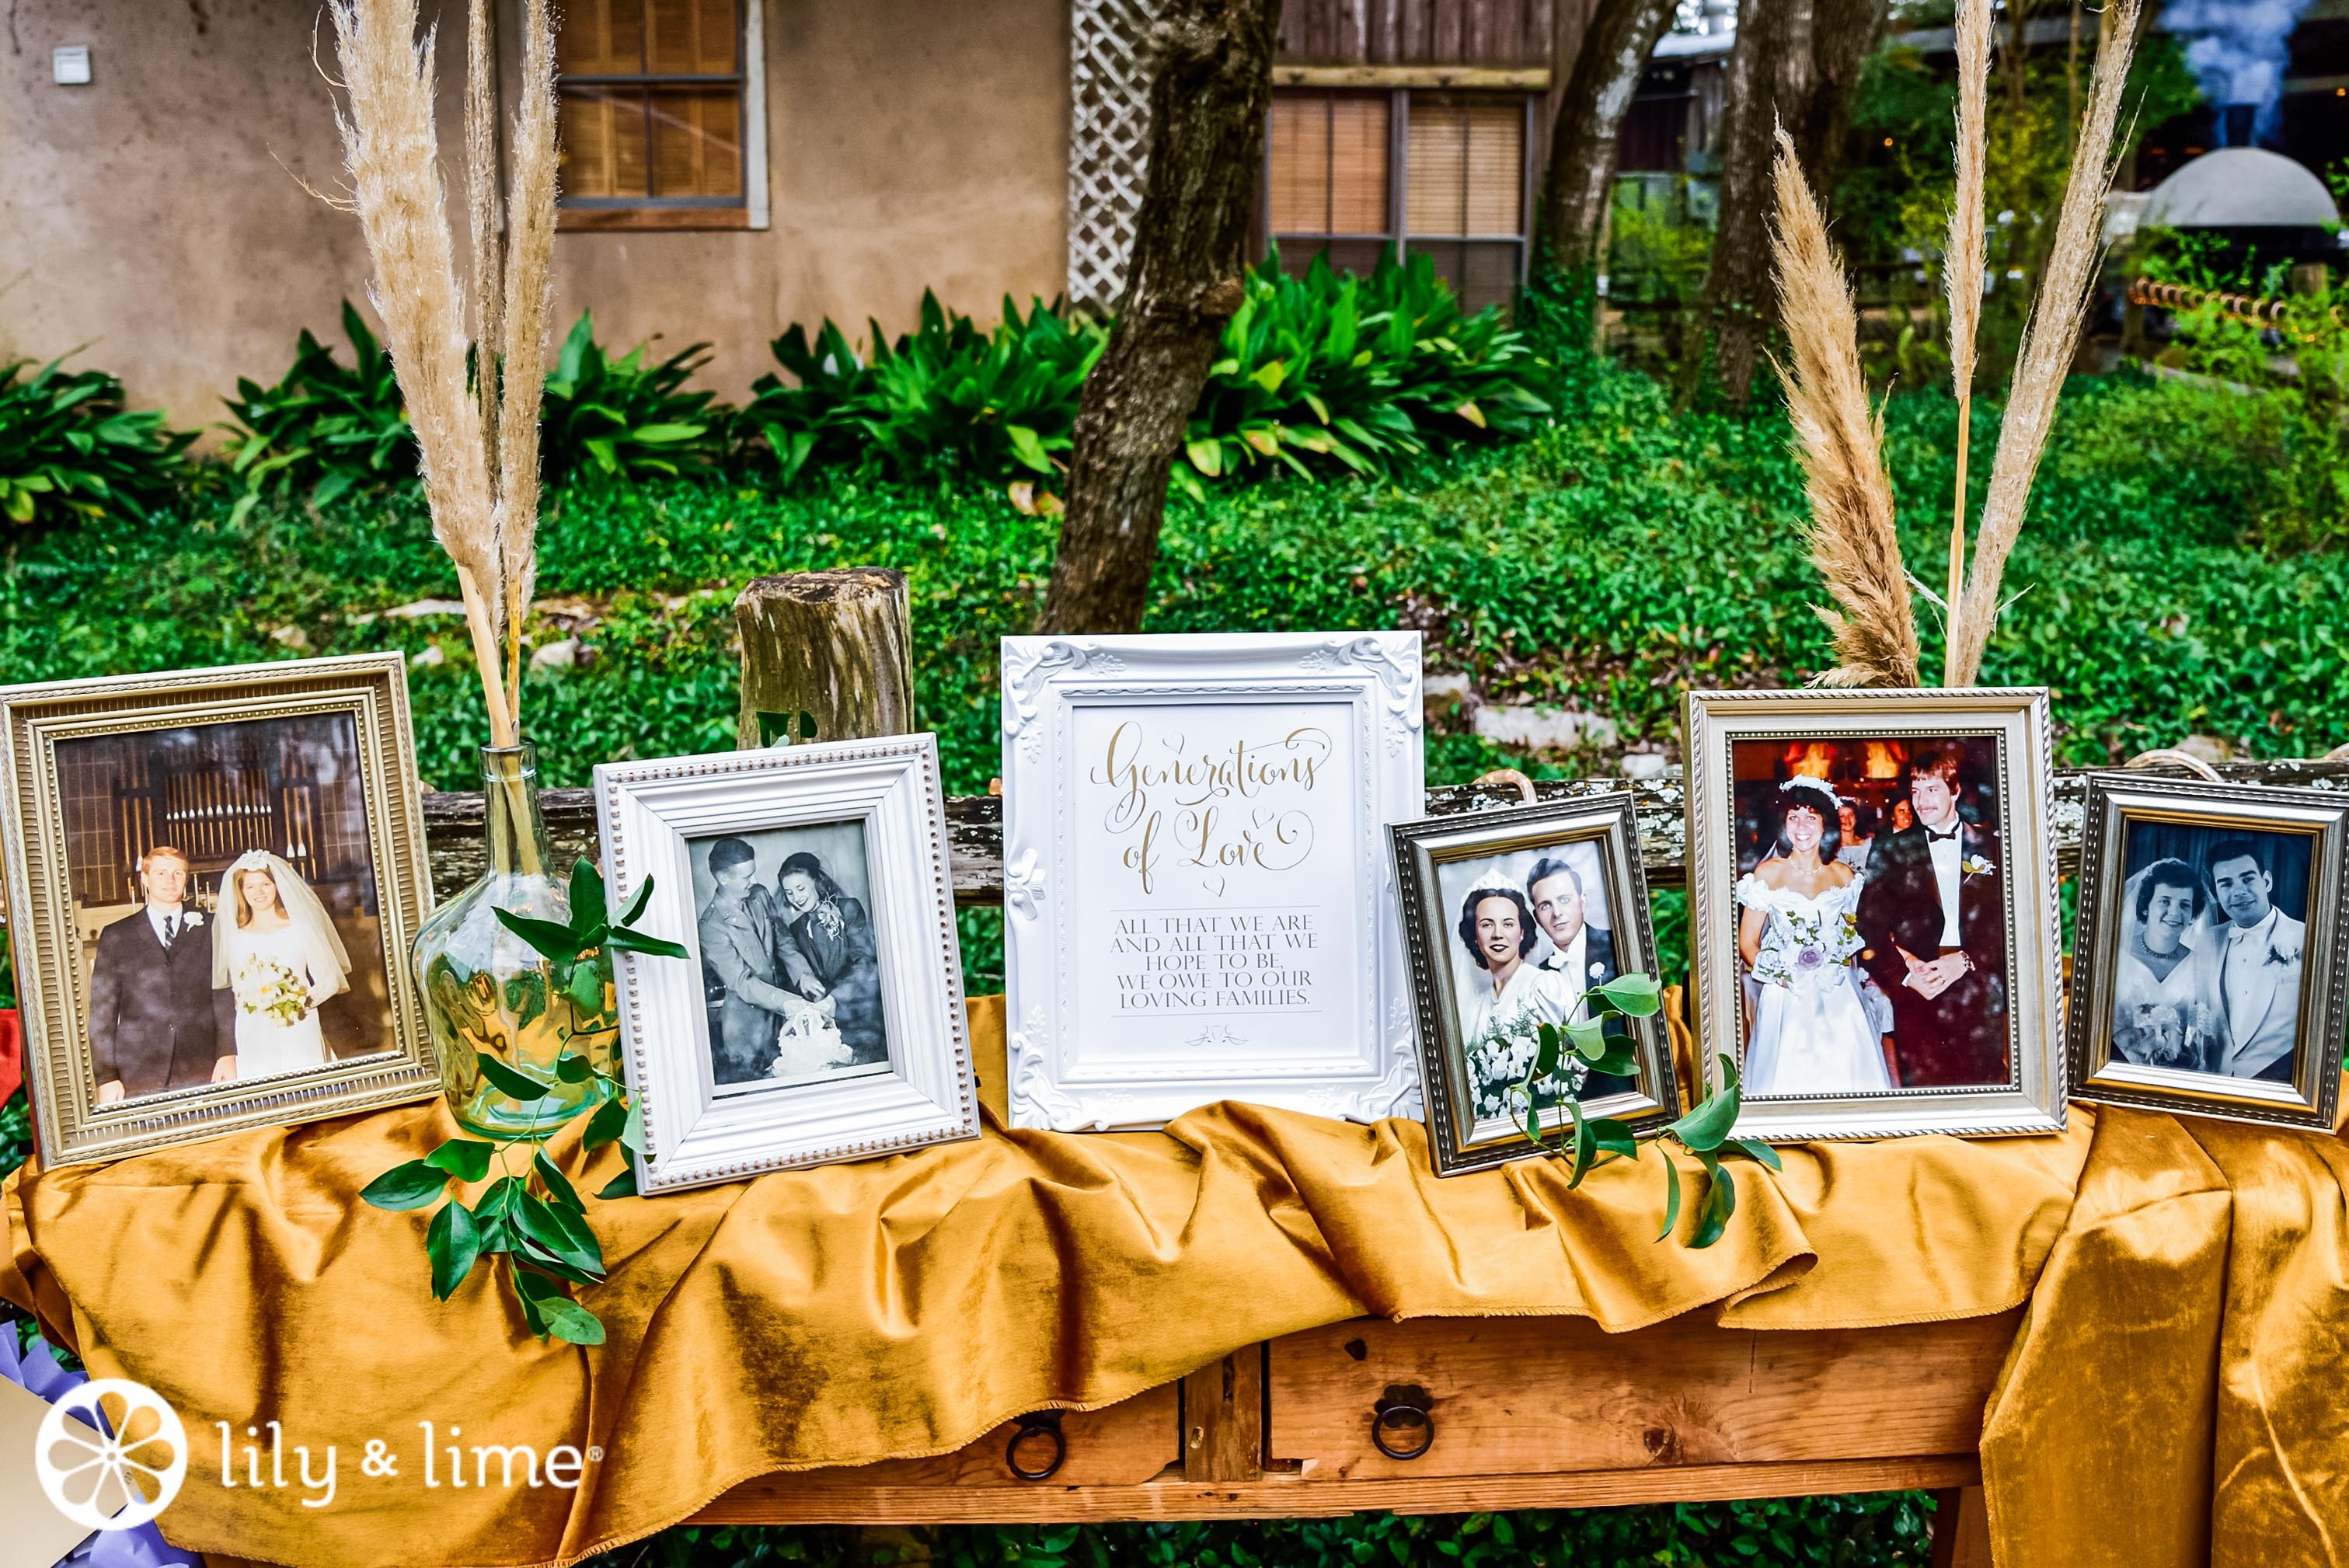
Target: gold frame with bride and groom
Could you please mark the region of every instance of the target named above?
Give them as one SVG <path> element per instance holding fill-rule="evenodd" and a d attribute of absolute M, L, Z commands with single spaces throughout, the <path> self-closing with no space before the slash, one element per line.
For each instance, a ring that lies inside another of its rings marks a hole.
<path fill-rule="evenodd" d="M 403 657 L 390 653 L 0 687 L 0 832 L 37 1150 L 45 1167 L 108 1161 L 243 1129 L 285 1125 L 432 1097 L 440 1078 L 402 955 L 431 905 Z M 241 1002 L 223 993 L 215 942 L 230 882 L 264 862 L 282 913 L 317 929 L 293 950 L 319 955 L 299 986 L 317 1061 L 237 1067 Z M 148 967 L 114 974 L 108 960 L 142 943 Z M 331 912 L 308 882 L 326 888 Z"/>

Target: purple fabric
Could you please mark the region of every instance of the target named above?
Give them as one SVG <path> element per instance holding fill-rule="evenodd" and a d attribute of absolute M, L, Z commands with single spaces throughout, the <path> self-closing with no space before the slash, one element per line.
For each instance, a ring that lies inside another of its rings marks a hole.
<path fill-rule="evenodd" d="M 57 1568 L 192 1568 L 189 1556 L 169 1546 L 151 1522 L 129 1531 L 98 1532 L 60 1561 Z M 0 1375 L 51 1403 L 88 1380 L 85 1374 L 68 1371 L 59 1363 L 47 1343 L 36 1334 L 27 1339 L 20 1355 L 16 1323 L 0 1320 Z"/>

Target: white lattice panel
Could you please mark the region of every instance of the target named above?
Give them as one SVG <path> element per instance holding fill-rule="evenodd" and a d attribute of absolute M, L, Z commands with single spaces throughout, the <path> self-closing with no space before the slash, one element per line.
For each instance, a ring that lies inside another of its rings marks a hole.
<path fill-rule="evenodd" d="M 1068 294 L 1071 305 L 1108 313 L 1121 294 L 1146 175 L 1150 75 L 1144 51 L 1156 0 L 1073 0 L 1072 12 L 1071 84 L 1072 117 L 1070 174 Z"/>

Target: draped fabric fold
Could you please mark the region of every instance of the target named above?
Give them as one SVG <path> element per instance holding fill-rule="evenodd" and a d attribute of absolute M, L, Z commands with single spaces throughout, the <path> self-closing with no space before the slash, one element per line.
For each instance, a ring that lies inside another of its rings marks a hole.
<path fill-rule="evenodd" d="M 2339 1385 L 2339 1148 L 2281 1134 L 2186 1134 L 2168 1118 L 2079 1115 L 2064 1135 L 1969 1144 L 1940 1138 L 1786 1150 L 1782 1176 L 1741 1164 L 1737 1217 L 1711 1250 L 1659 1242 L 1661 1151 L 1599 1171 L 1573 1192 L 1555 1161 L 1435 1180 L 1417 1123 L 1354 1126 L 1228 1102 L 1183 1116 L 1162 1134 L 1090 1136 L 991 1130 L 978 1141 L 593 1209 L 611 1277 L 585 1295 L 610 1336 L 592 1351 L 531 1339 L 502 1287 L 479 1270 L 446 1305 L 429 1298 L 421 1214 L 381 1213 L 357 1202 L 360 1186 L 451 1132 L 437 1104 L 225 1138 L 101 1167 L 19 1172 L 5 1189 L 10 1236 L 0 1287 L 102 1375 L 147 1382 L 181 1411 L 194 1448 L 191 1483 L 161 1521 L 175 1544 L 293 1564 L 537 1563 L 567 1561 L 661 1529 L 753 1475 L 950 1451 L 1020 1411 L 1111 1404 L 1257 1341 L 1357 1315 L 1578 1315 L 1620 1332 L 1700 1308 L 1746 1329 L 1842 1328 L 1989 1315 L 2033 1300 L 1984 1448 L 2012 1563 L 2115 1561 L 2031 1547 L 2064 1477 L 2110 1465 L 2116 1498 L 2143 1503 L 2147 1442 L 2220 1525 L 2298 1509 L 2308 1539 L 2337 1527 L 2338 1480 L 2299 1435 L 2253 1441 L 2252 1428 L 2317 1420 L 2314 1392 L 2261 1381 L 2266 1367 Z M 591 1453 L 577 1488 L 454 1484 L 446 1449 L 492 1444 Z M 275 1420 L 285 1446 L 340 1455 L 336 1495 L 243 1484 L 243 1430 Z M 2234 1248 L 2245 1248 L 2247 1202 L 2262 1212 L 2256 1260 L 2229 1255 L 2229 1173 L 2244 1162 L 2269 1171 L 2254 1201 L 2235 1191 Z M 2045 1438 L 2126 1399 L 2126 1418 L 2083 1462 Z M 549 1151 L 585 1191 L 600 1187 L 618 1164 L 559 1140 Z M 1001 1003 L 972 1003 L 982 1073 L 1000 1072 Z M 239 1485 L 222 1486 L 219 1422 L 228 1423 Z M 2212 1472 L 2213 1422 L 2242 1457 Z M 2193 1505 L 2180 1504 L 2163 1541 L 2191 1539 Z M 443 1448 L 428 1487 L 421 1422 Z M 397 1473 L 362 1470 L 370 1440 Z"/>

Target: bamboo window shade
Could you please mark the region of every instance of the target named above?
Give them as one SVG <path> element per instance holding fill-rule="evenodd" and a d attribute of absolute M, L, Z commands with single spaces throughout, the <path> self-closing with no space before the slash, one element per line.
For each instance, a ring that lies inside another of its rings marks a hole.
<path fill-rule="evenodd" d="M 1284 270 L 1299 274 L 1319 256 L 1333 268 L 1368 274 L 1384 253 L 1425 254 L 1472 310 L 1511 299 L 1525 253 L 1527 101 L 1524 95 L 1464 95 L 1417 90 L 1276 89 L 1268 126 L 1262 220 L 1265 239 L 1278 246 Z"/>
<path fill-rule="evenodd" d="M 743 93 L 740 0 L 574 0 L 563 9 L 557 47 L 561 103 L 562 185 L 565 202 L 577 205 L 735 205 L 743 201 Z"/>

